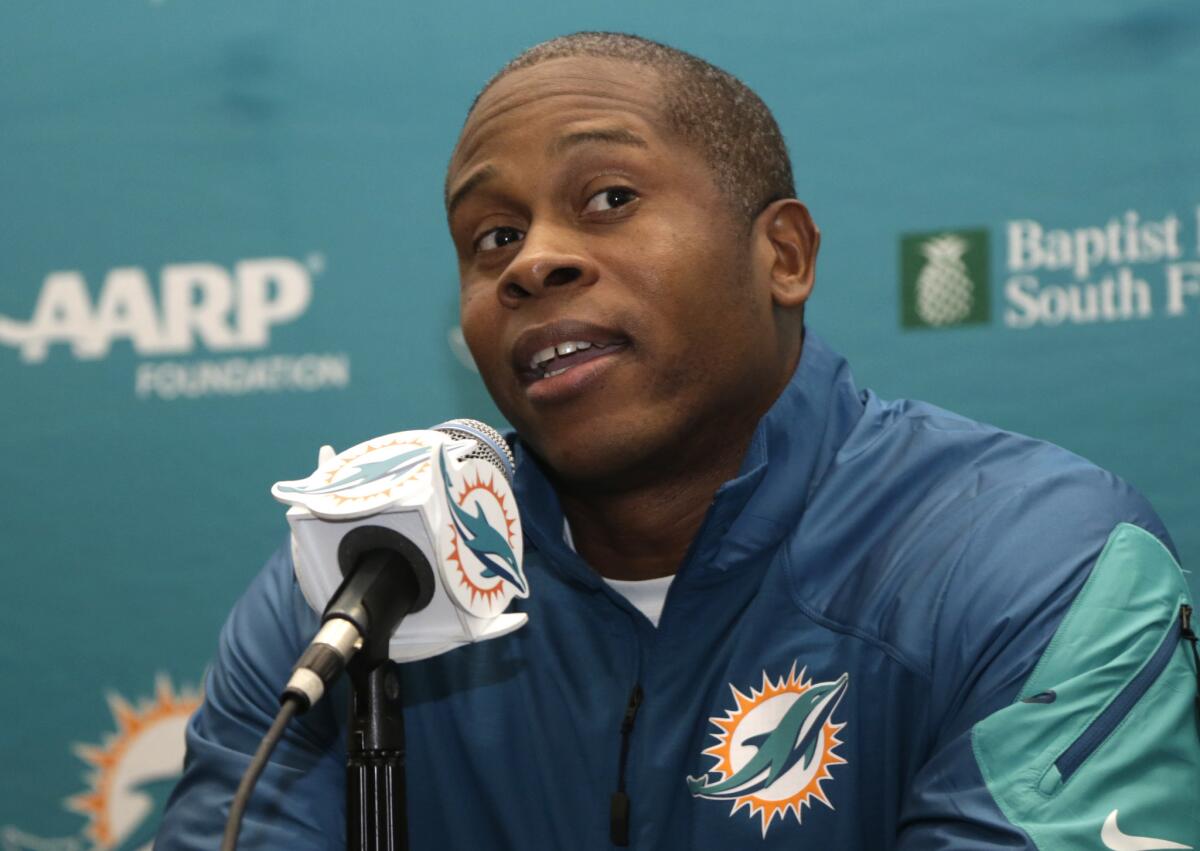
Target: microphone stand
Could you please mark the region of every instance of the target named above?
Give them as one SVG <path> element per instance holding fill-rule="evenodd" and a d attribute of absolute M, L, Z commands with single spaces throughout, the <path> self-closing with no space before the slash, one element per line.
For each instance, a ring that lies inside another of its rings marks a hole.
<path fill-rule="evenodd" d="M 389 660 L 390 635 L 406 615 L 426 607 L 432 595 L 434 580 L 429 562 L 415 544 L 383 527 L 363 526 L 348 532 L 339 545 L 338 559 L 348 576 L 326 610 L 326 617 L 339 616 L 359 625 L 363 640 L 361 650 L 351 659 L 346 669 L 352 684 L 348 737 L 346 804 L 346 851 L 408 851 L 405 770 L 405 740 L 399 680 L 395 664 Z"/>
<path fill-rule="evenodd" d="M 374 653 L 362 653 L 347 667 L 352 683 L 348 744 L 346 802 L 347 851 L 408 851 L 405 769 L 405 735 L 396 664 L 387 659 L 386 645 L 381 659 Z"/>

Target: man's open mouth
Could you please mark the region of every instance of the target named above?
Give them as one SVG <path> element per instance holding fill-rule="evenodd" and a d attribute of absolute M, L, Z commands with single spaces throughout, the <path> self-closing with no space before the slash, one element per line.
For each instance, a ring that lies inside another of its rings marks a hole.
<path fill-rule="evenodd" d="M 617 329 L 579 320 L 559 320 L 539 327 L 527 329 L 517 340 L 513 348 L 513 364 L 522 382 L 531 384 L 562 375 L 579 366 L 616 353 L 629 347 L 631 340 Z"/>
<path fill-rule="evenodd" d="M 625 346 L 625 342 L 595 343 L 582 340 L 570 340 L 540 350 L 534 354 L 528 365 L 531 377 L 535 380 L 557 376 L 574 367 L 603 356 Z"/>

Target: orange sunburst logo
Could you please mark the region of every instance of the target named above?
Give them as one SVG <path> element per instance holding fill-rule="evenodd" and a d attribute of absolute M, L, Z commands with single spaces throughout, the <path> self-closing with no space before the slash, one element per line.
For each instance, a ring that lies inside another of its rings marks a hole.
<path fill-rule="evenodd" d="M 485 482 L 477 470 L 474 481 L 464 478 L 462 491 L 453 497 L 460 509 L 481 511 L 493 527 L 499 529 L 502 520 L 505 537 L 511 547 L 515 542 L 514 527 L 517 520 L 508 512 L 505 494 L 495 486 L 494 474 Z M 478 599 L 483 599 L 491 610 L 504 593 L 504 578 L 499 576 L 485 577 L 481 574 L 488 568 L 472 554 L 468 554 L 465 559 L 460 544 L 459 534 L 452 521 L 450 527 L 450 551 L 448 559 L 454 565 L 459 577 L 459 584 L 468 590 L 471 606 Z"/>
<path fill-rule="evenodd" d="M 822 784 L 833 779 L 830 767 L 847 762 L 837 751 L 845 723 L 837 723 L 831 718 L 848 686 L 848 674 L 830 682 L 814 683 L 794 662 L 788 675 L 773 682 L 764 669 L 760 686 L 746 694 L 730 684 L 735 706 L 722 716 L 711 717 L 716 743 L 701 753 L 715 760 L 707 775 L 687 778 L 689 789 L 695 797 L 732 801 L 731 815 L 746 807 L 750 817 L 759 816 L 763 838 L 776 818 L 782 823 L 789 812 L 802 824 L 802 810 L 816 800 L 833 810 Z"/>
<path fill-rule="evenodd" d="M 184 730 L 187 720 L 200 704 L 200 695 L 190 690 L 175 691 L 167 675 L 156 677 L 155 696 L 133 705 L 116 693 L 108 695 L 109 706 L 117 728 L 98 745 L 77 744 L 74 752 L 92 768 L 85 778 L 91 790 L 66 799 L 65 807 L 89 818 L 84 833 L 97 849 L 110 849 L 126 841 L 145 819 L 156 813 L 147 811 L 150 799 L 144 790 L 146 784 L 155 781 L 172 781 L 181 771 L 184 748 Z"/>

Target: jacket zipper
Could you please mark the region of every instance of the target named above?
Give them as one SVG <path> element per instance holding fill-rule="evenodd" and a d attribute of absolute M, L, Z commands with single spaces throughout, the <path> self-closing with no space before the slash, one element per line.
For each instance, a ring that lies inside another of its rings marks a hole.
<path fill-rule="evenodd" d="M 614 846 L 627 848 L 629 844 L 630 810 L 630 799 L 626 791 L 626 772 L 631 734 L 633 730 L 637 713 L 643 698 L 643 692 L 640 684 L 635 684 L 630 694 L 621 725 L 621 741 L 619 761 L 618 786 L 611 799 L 610 810 L 610 839 Z"/>
<path fill-rule="evenodd" d="M 1148 662 L 1126 685 L 1112 702 L 1086 727 L 1082 733 L 1054 762 L 1060 777 L 1060 782 L 1065 783 L 1108 737 L 1144 695 L 1167 666 L 1181 640 L 1189 640 L 1190 626 L 1191 606 L 1181 605 L 1179 615 Z M 1200 709 L 1200 694 L 1197 705 Z"/>
<path fill-rule="evenodd" d="M 1193 610 L 1191 606 L 1186 604 L 1181 607 L 1182 633 L 1183 637 L 1190 645 L 1196 676 L 1196 695 L 1194 699 L 1198 725 L 1200 725 L 1200 651 L 1197 646 L 1198 642 L 1198 637 L 1192 627 L 1192 618 Z"/>

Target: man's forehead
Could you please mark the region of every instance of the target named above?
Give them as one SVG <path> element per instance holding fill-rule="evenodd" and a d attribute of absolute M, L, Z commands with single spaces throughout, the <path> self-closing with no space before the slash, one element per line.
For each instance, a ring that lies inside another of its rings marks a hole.
<path fill-rule="evenodd" d="M 567 146 L 591 132 L 590 141 L 647 141 L 661 126 L 661 86 L 651 68 L 635 63 L 598 57 L 569 57 L 549 60 L 510 72 L 498 80 L 481 96 L 468 117 L 451 160 L 451 176 L 473 159 L 485 145 L 513 132 L 527 134 L 534 129 L 528 118 L 540 115 L 544 120 L 535 124 L 542 145 Z"/>
<path fill-rule="evenodd" d="M 532 65 L 515 69 L 497 78 L 479 98 L 471 112 L 471 118 L 478 120 L 491 112 L 506 109 L 523 102 L 550 96 L 591 95 L 633 105 L 652 107 L 657 105 L 661 89 L 659 71 L 649 65 L 621 58 L 593 56 L 570 56 L 543 60 Z"/>

